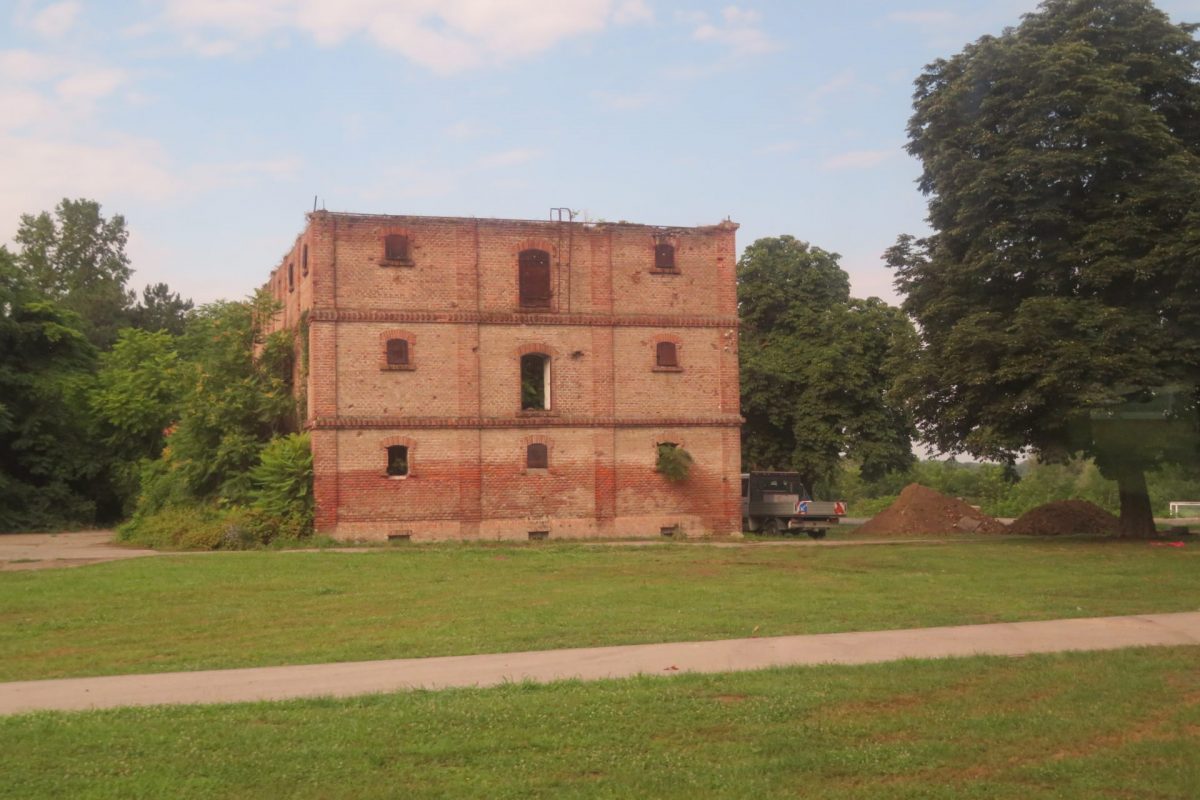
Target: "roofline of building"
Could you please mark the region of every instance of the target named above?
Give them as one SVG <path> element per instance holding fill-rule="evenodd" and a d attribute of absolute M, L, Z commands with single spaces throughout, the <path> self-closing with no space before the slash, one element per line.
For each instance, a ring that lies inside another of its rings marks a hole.
<path fill-rule="evenodd" d="M 376 220 L 413 221 L 429 223 L 456 223 L 469 222 L 502 225 L 530 225 L 571 224 L 592 229 L 619 228 L 627 228 L 661 232 L 684 231 L 735 231 L 741 226 L 728 218 L 714 225 L 694 226 L 674 226 L 634 223 L 623 221 L 569 221 L 474 217 L 466 217 L 380 214 L 321 210 L 306 212 L 306 218 L 313 219 L 328 217 L 367 221 Z"/>

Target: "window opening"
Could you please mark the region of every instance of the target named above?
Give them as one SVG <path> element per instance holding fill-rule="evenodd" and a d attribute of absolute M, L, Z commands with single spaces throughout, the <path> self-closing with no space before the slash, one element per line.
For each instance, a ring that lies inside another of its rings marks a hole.
<path fill-rule="evenodd" d="M 387 475 L 391 477 L 398 477 L 407 476 L 409 472 L 408 453 L 408 447 L 400 445 L 396 445 L 387 447 Z"/>
<path fill-rule="evenodd" d="M 527 469 L 548 469 L 548 447 L 543 443 L 532 443 L 527 446 Z"/>
<path fill-rule="evenodd" d="M 407 366 L 409 363 L 409 344 L 407 340 L 403 339 L 388 339 L 387 344 L 386 357 L 388 366 Z"/>
<path fill-rule="evenodd" d="M 673 245 L 663 243 L 655 245 L 655 268 L 662 270 L 675 270 L 675 249 Z"/>
<path fill-rule="evenodd" d="M 539 541 L 548 539 L 550 531 L 528 531 L 528 540 Z"/>
<path fill-rule="evenodd" d="M 519 255 L 519 303 L 522 308 L 550 308 L 551 294 L 550 261 L 547 251 L 532 249 L 523 251 Z"/>
<path fill-rule="evenodd" d="M 546 410 L 550 409 L 549 358 L 546 354 L 533 353 L 522 356 L 520 364 L 521 374 L 521 410 Z"/>
<path fill-rule="evenodd" d="M 675 343 L 663 341 L 656 344 L 656 364 L 660 367 L 678 367 L 677 350 Z"/>
<path fill-rule="evenodd" d="M 684 448 L 673 442 L 659 442 L 657 446 L 657 454 L 655 470 L 671 481 L 683 481 L 687 479 L 690 473 L 693 462 L 692 456 Z"/>
<path fill-rule="evenodd" d="M 290 292 L 294 291 L 294 263 L 289 262 L 287 271 L 287 275 L 288 291 Z"/>
<path fill-rule="evenodd" d="M 390 234 L 385 237 L 385 259 L 395 261 L 406 261 L 409 257 L 409 240 L 406 235 L 396 234 Z"/>
<path fill-rule="evenodd" d="M 308 247 L 306 243 L 302 247 L 302 265 L 301 272 L 302 276 L 307 276 L 309 271 L 308 260 Z"/>

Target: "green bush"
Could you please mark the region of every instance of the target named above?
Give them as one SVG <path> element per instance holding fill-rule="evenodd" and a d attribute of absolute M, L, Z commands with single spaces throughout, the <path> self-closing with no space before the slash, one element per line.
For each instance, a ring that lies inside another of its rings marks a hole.
<path fill-rule="evenodd" d="M 286 532 L 286 537 L 297 538 L 311 532 L 314 509 L 312 486 L 313 482 L 313 467 L 310 440 L 306 433 L 273 438 L 262 451 L 259 463 L 250 474 L 253 486 L 251 493 L 254 508 L 274 519 L 276 525 Z"/>
<path fill-rule="evenodd" d="M 688 479 L 693 462 L 693 458 L 686 450 L 674 443 L 659 443 L 657 451 L 656 471 L 662 474 L 669 480 L 679 482 Z"/>
<path fill-rule="evenodd" d="M 224 514 L 213 507 L 205 506 L 168 506 L 153 512 L 138 514 L 131 520 L 118 528 L 118 540 L 146 548 L 169 550 L 192 549 L 215 549 L 220 545 Z"/>
<path fill-rule="evenodd" d="M 298 515 L 278 516 L 257 509 L 238 506 L 226 509 L 194 505 L 167 507 L 152 513 L 142 513 L 118 528 L 118 540 L 142 547 L 164 550 L 242 550 L 290 544 L 308 538 L 311 531 L 311 518 Z"/>

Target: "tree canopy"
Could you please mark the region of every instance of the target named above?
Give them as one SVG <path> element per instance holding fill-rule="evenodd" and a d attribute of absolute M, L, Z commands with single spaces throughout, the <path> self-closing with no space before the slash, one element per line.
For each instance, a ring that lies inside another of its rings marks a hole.
<path fill-rule="evenodd" d="M 1016 27 L 978 40 L 953 57 L 932 62 L 917 80 L 907 150 L 922 161 L 921 190 L 929 197 L 930 237 L 902 236 L 888 255 L 904 305 L 921 330 L 922 349 L 902 383 L 925 438 L 940 449 L 1012 462 L 1026 447 L 1049 458 L 1077 452 L 1095 456 L 1101 469 L 1121 486 L 1123 533 L 1142 536 L 1154 531 L 1143 471 L 1164 459 L 1196 456 L 1194 432 L 1200 366 L 1200 49 L 1192 25 L 1175 25 L 1147 0 L 1047 0 Z M 1113 436 L 1114 420 L 1148 420 L 1166 393 L 1180 399 L 1156 420 L 1173 428 L 1170 436 Z"/>
<path fill-rule="evenodd" d="M 751 469 L 785 469 L 799 471 L 809 489 L 830 490 L 841 458 L 848 457 L 860 465 L 863 475 L 874 478 L 889 470 L 904 469 L 912 463 L 911 440 L 916 432 L 901 405 L 893 401 L 889 389 L 915 345 L 915 332 L 903 313 L 875 299 L 851 299 L 848 274 L 838 265 L 838 256 L 788 236 L 760 239 L 749 246 L 740 261 L 738 275 L 742 408 L 746 421 L 743 433 L 743 461 Z"/>
<path fill-rule="evenodd" d="M 92 440 L 87 407 L 87 390 L 97 354 L 83 333 L 81 319 L 38 292 L 16 266 L 12 255 L 0 246 L 0 531 L 57 525 L 94 518 L 96 505 L 93 482 L 106 467 L 99 443 Z"/>
<path fill-rule="evenodd" d="M 33 284 L 49 298 L 59 302 L 82 318 L 89 339 L 97 346 L 108 347 L 115 341 L 118 329 L 128 324 L 127 313 L 131 301 L 124 288 L 132 272 L 125 250 L 129 234 L 121 214 L 107 219 L 101 214 L 100 204 L 94 201 L 63 199 L 52 213 L 42 212 L 37 215 L 22 215 L 15 239 L 20 248 L 18 262 Z"/>

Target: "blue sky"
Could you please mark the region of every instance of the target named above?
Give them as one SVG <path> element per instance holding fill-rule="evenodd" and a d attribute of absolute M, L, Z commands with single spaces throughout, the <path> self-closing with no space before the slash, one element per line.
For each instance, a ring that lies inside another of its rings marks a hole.
<path fill-rule="evenodd" d="M 161 280 L 198 301 L 244 296 L 262 282 L 299 231 L 315 194 L 329 210 L 546 219 L 550 207 L 569 206 L 588 218 L 676 225 L 712 224 L 728 216 L 741 224 L 739 243 L 787 233 L 842 255 L 856 294 L 895 300 L 881 254 L 899 233 L 923 231 L 924 202 L 914 186 L 919 166 L 902 151 L 913 79 L 925 64 L 986 33 L 997 33 L 1037 6 L 1034 0 L 978 2 L 667 2 L 660 0 L 276 0 L 0 0 L 0 241 L 10 239 L 21 213 L 49 209 L 63 196 L 94 198 L 129 221 L 135 285 Z M 1177 21 L 1200 21 L 1200 0 L 1164 0 L 1158 5 Z"/>

